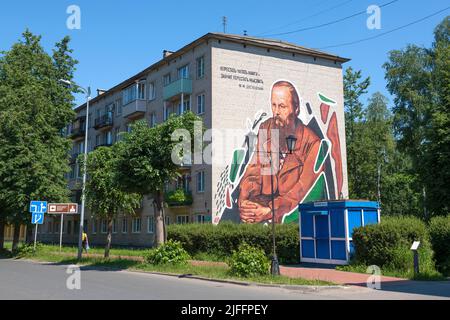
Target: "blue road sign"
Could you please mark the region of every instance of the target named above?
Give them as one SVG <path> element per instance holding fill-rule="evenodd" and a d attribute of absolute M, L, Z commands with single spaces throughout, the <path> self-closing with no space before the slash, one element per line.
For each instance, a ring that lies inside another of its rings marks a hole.
<path fill-rule="evenodd" d="M 41 213 L 43 214 L 47 212 L 47 202 L 45 201 L 31 201 L 30 204 L 30 212 L 33 213 Z"/>
<path fill-rule="evenodd" d="M 44 213 L 32 213 L 32 221 L 31 219 L 32 224 L 43 224 L 44 222 Z"/>

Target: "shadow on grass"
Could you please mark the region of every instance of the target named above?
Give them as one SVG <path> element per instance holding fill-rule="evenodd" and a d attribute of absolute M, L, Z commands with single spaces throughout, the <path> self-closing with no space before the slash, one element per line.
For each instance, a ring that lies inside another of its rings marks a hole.
<path fill-rule="evenodd" d="M 67 258 L 69 259 L 64 259 L 57 262 L 50 263 L 50 265 L 76 265 L 80 264 L 80 270 L 85 270 L 108 271 L 116 271 L 125 270 L 137 266 L 141 262 L 132 260 L 122 259 L 107 259 L 99 258 L 95 259 L 87 258 L 89 259 L 84 258 L 79 261 L 77 258 Z"/>

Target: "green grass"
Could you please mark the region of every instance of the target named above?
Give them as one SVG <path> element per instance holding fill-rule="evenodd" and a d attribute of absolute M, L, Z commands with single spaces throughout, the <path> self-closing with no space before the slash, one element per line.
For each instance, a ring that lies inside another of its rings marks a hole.
<path fill-rule="evenodd" d="M 192 256 L 193 261 L 194 260 L 205 261 L 220 262 L 224 262 L 226 261 L 226 257 L 210 253 L 199 252 Z"/>
<path fill-rule="evenodd" d="M 403 278 L 412 280 L 431 281 L 443 281 L 448 279 L 436 271 L 427 271 L 419 273 L 419 275 L 415 275 L 413 270 L 405 271 L 394 270 L 388 269 L 383 269 L 382 267 L 381 272 L 383 276 L 388 276 L 392 277 Z M 337 270 L 351 272 L 362 273 L 366 273 L 368 266 L 357 264 L 356 265 L 338 266 L 336 268 Z"/>
<path fill-rule="evenodd" d="M 114 257 L 107 259 L 100 257 L 84 257 L 78 262 L 76 258 L 59 253 L 59 246 L 40 245 L 36 253 L 27 253 L 20 257 L 21 258 L 34 260 L 38 261 L 65 264 L 79 264 L 84 266 L 100 268 L 107 268 L 134 271 L 169 273 L 179 275 L 186 275 L 188 274 L 212 279 L 233 280 L 258 283 L 267 284 L 302 285 L 311 285 L 315 286 L 332 285 L 334 283 L 317 280 L 309 280 L 297 278 L 290 278 L 283 276 L 279 276 L 273 277 L 269 275 L 256 277 L 244 278 L 234 276 L 229 273 L 229 267 L 224 265 L 204 266 L 194 266 L 190 264 L 184 265 L 155 265 L 127 259 Z M 63 253 L 76 253 L 76 248 L 64 248 Z"/>
<path fill-rule="evenodd" d="M 121 256 L 143 256 L 144 252 L 148 251 L 148 248 L 110 248 L 110 255 Z M 61 252 L 68 254 L 76 254 L 78 251 L 78 246 L 74 245 L 63 245 Z M 59 245 L 47 244 L 41 244 L 43 252 L 59 252 L 60 250 Z M 106 248 L 98 246 L 94 247 L 90 247 L 89 253 L 94 254 L 99 254 L 103 255 Z M 5 249 L 12 250 L 12 242 L 5 242 Z"/>

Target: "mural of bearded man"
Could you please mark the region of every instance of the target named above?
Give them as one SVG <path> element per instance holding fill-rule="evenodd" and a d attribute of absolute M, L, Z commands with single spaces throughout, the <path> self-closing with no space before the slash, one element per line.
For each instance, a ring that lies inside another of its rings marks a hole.
<path fill-rule="evenodd" d="M 269 157 L 272 157 L 273 186 L 274 194 L 275 223 L 281 223 L 284 215 L 297 207 L 323 170 L 315 172 L 314 167 L 321 143 L 321 139 L 309 128 L 304 125 L 299 119 L 300 103 L 298 94 L 293 84 L 287 81 L 278 81 L 273 85 L 271 93 L 271 101 L 272 117 L 263 122 L 259 127 L 258 140 L 251 160 L 247 166 L 239 185 L 239 193 L 238 204 L 241 221 L 245 223 L 258 223 L 272 220 L 271 184 L 271 171 Z M 294 151 L 290 154 L 287 149 L 286 138 L 291 135 L 295 136 L 297 140 Z"/>

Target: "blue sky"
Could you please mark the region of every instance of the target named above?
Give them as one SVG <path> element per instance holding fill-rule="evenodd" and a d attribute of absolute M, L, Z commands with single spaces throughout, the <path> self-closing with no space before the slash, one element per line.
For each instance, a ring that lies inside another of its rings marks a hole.
<path fill-rule="evenodd" d="M 381 5 L 392 0 L 302 0 L 268 1 L 264 0 L 228 1 L 197 0 L 187 1 L 133 0 L 123 1 L 89 0 L 27 1 L 15 0 L 2 3 L 0 14 L 0 50 L 8 50 L 26 28 L 43 36 L 42 43 L 49 53 L 56 42 L 66 35 L 71 36 L 75 59 L 79 60 L 74 80 L 81 85 L 107 89 L 161 59 L 163 49 L 176 50 L 208 32 L 223 32 L 222 16 L 228 16 L 227 33 L 242 34 L 245 29 L 249 35 L 265 35 L 292 31 L 333 21 L 367 9 L 372 4 Z M 365 26 L 369 14 L 363 14 L 329 26 L 311 30 L 272 37 L 308 47 L 318 48 L 370 37 L 419 19 L 449 6 L 448 0 L 399 0 L 381 9 L 381 30 L 370 30 Z M 403 48 L 410 43 L 429 47 L 433 39 L 433 29 L 450 11 L 450 9 L 420 23 L 376 39 L 353 45 L 333 48 L 324 50 L 353 60 L 346 65 L 362 70 L 364 75 L 372 78 L 369 94 L 379 91 L 388 96 L 382 65 L 386 60 L 390 50 Z M 73 4 L 81 8 L 81 30 L 70 30 L 66 27 L 67 7 Z M 77 96 L 77 102 L 82 102 L 83 96 Z"/>

